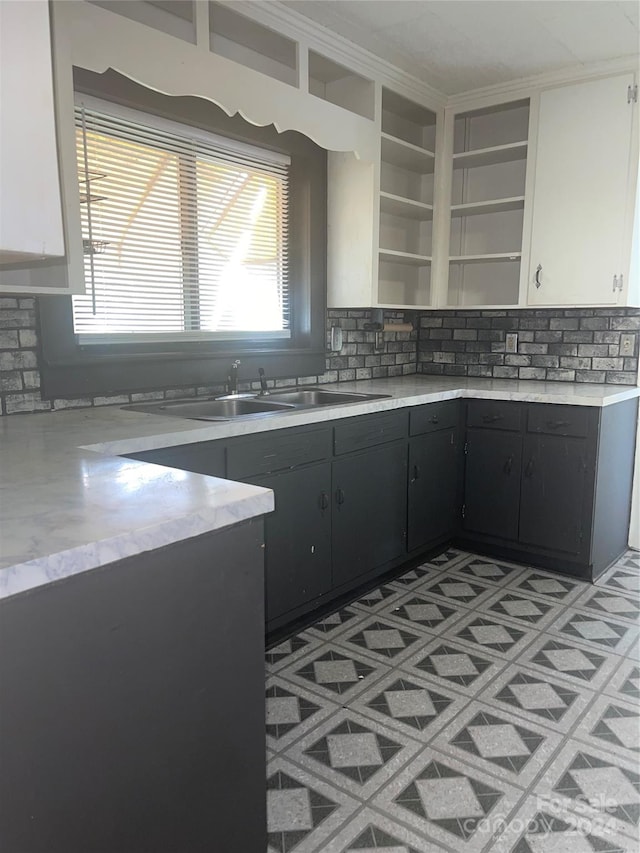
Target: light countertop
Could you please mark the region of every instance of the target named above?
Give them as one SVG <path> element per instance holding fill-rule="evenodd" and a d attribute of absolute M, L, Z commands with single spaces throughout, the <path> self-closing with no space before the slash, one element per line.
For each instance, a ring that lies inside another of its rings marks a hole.
<path fill-rule="evenodd" d="M 637 387 L 507 380 L 448 379 L 414 375 L 396 379 L 367 380 L 323 387 L 393 395 L 389 398 L 283 413 L 260 419 L 222 422 L 190 421 L 105 407 L 0 417 L 0 599 L 127 557 L 234 524 L 273 510 L 273 493 L 266 489 L 121 458 L 121 454 L 248 434 L 462 397 L 603 407 L 640 395 Z"/>

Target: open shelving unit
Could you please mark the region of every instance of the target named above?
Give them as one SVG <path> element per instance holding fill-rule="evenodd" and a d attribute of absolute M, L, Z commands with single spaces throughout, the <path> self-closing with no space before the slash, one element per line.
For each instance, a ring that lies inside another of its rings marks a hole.
<path fill-rule="evenodd" d="M 209 7 L 209 31 L 210 51 L 293 86 L 298 85 L 298 75 L 297 44 L 292 40 L 264 26 L 227 6 L 210 0 Z"/>
<path fill-rule="evenodd" d="M 449 274 L 447 304 L 457 306 L 518 305 L 528 142 L 529 106 L 528 99 L 457 114 L 454 119 L 454 139 L 450 237 Z"/>
<path fill-rule="evenodd" d="M 392 307 L 428 307 L 431 303 L 431 276 L 436 114 L 427 108 L 383 87 L 382 95 L 379 249 L 378 258 L 378 303 Z"/>
<path fill-rule="evenodd" d="M 372 81 L 320 54 L 309 49 L 308 56 L 308 64 L 309 74 L 308 83 L 309 93 L 346 109 L 368 119 L 373 119 L 375 103 L 375 87 Z"/>

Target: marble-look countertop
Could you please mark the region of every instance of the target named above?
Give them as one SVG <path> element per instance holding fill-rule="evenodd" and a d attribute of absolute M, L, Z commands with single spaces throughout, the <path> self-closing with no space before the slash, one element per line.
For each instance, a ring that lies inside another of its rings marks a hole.
<path fill-rule="evenodd" d="M 273 493 L 267 489 L 121 458 L 121 454 L 271 430 L 462 397 L 603 407 L 640 395 L 637 387 L 518 381 L 410 376 L 396 379 L 369 380 L 322 387 L 392 395 L 388 398 L 284 413 L 263 418 L 223 422 L 192 421 L 128 411 L 115 406 L 0 417 L 0 599 L 141 553 L 273 511 Z"/>

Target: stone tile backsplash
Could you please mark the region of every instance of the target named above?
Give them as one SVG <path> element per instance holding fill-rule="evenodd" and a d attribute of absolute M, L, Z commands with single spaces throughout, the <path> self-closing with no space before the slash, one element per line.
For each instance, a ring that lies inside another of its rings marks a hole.
<path fill-rule="evenodd" d="M 637 380 L 640 333 L 640 309 L 495 310 L 470 310 L 414 312 L 384 311 L 386 323 L 412 323 L 415 331 L 376 333 L 364 327 L 370 322 L 370 311 L 363 309 L 327 310 L 327 351 L 331 326 L 341 326 L 344 344 L 339 352 L 327 352 L 325 372 L 321 375 L 281 378 L 271 382 L 278 387 L 398 376 L 418 373 L 449 376 L 465 376 L 586 382 L 634 385 Z M 37 297 L 0 296 L 0 401 L 2 414 L 109 405 L 121 405 L 143 399 L 162 399 L 223 392 L 220 387 L 185 387 L 149 390 L 142 388 L 136 393 L 86 398 L 43 400 L 41 396 L 37 326 Z M 517 353 L 506 353 L 506 333 L 518 333 Z M 259 389 L 258 383 L 240 387 Z"/>
<path fill-rule="evenodd" d="M 636 385 L 638 372 L 638 350 L 640 335 L 640 309 L 593 309 L 523 310 L 470 310 L 422 312 L 420 323 L 417 373 L 435 375 L 460 376 Z M 510 332 L 518 335 L 517 350 L 514 354 L 506 352 L 506 336 Z"/>
<path fill-rule="evenodd" d="M 37 327 L 37 297 L 0 296 L 0 393 L 1 415 L 10 414 L 109 405 L 124 405 L 130 402 L 223 393 L 223 387 L 175 387 L 159 390 L 139 389 L 137 393 L 82 398 L 43 400 L 41 395 Z M 382 348 L 376 351 L 376 334 L 363 328 L 369 320 L 369 312 L 364 310 L 328 310 L 327 315 L 327 349 L 331 325 L 340 325 L 343 330 L 343 347 L 339 353 L 327 352 L 325 372 L 320 375 L 280 378 L 268 384 L 281 387 L 299 384 L 320 384 L 357 379 L 396 376 L 416 372 L 417 346 L 418 332 L 384 333 L 381 338 Z M 387 322 L 402 322 L 405 316 L 404 312 L 384 312 Z M 259 390 L 259 382 L 239 385 L 242 390 Z"/>

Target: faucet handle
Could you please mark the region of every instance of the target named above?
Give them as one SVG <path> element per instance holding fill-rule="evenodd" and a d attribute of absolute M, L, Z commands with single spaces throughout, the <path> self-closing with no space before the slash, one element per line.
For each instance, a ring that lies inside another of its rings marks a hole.
<path fill-rule="evenodd" d="M 264 369 L 261 366 L 258 370 L 261 388 L 260 396 L 265 396 L 269 395 Z"/>

